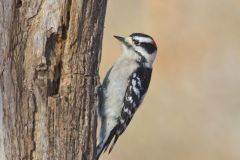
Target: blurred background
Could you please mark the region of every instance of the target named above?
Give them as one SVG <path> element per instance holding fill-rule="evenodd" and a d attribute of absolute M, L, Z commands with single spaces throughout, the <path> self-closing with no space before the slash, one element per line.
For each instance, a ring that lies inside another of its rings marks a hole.
<path fill-rule="evenodd" d="M 240 114 L 240 0 L 234 0 L 148 0 L 123 0 L 119 1 L 109 0 L 104 33 L 102 61 L 100 67 L 101 79 L 103 79 L 107 71 L 115 61 L 121 55 L 121 49 L 120 44 L 112 37 L 116 35 L 126 36 L 134 32 L 142 32 L 151 35 L 155 40 L 158 46 L 158 54 L 154 65 L 153 76 L 148 93 L 142 106 L 135 115 L 128 128 L 119 139 L 113 151 L 110 155 L 104 154 L 101 159 L 128 160 L 240 160 Z"/>

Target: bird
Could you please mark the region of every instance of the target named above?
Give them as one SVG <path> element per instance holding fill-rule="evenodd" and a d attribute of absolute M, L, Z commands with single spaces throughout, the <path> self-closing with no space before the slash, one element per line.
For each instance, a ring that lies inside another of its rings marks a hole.
<path fill-rule="evenodd" d="M 135 113 L 139 107 L 142 103 L 146 94 L 150 83 L 152 72 L 152 66 L 154 62 L 155 58 L 157 54 L 157 46 L 153 38 L 147 34 L 141 33 L 133 33 L 129 36 L 125 37 L 117 36 L 113 36 L 121 43 L 122 49 L 122 53 L 121 55 L 108 71 L 104 79 L 102 84 L 98 87 L 97 91 L 98 99 L 98 115 L 101 122 L 99 137 L 99 143 L 96 149 L 96 159 L 98 160 L 103 151 L 106 151 L 110 145 L 109 153 L 111 152 L 120 135 L 124 132 L 132 119 Z"/>

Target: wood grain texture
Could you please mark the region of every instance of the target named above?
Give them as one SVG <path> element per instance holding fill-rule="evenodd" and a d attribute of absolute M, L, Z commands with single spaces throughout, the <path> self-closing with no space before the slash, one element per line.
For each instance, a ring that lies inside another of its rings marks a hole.
<path fill-rule="evenodd" d="M 1 160 L 49 160 L 75 160 L 79 159 L 86 160 L 90 160 L 95 158 L 96 129 L 96 114 L 94 89 L 99 79 L 98 75 L 101 52 L 102 40 L 106 7 L 106 0 L 41 0 L 37 1 L 29 0 L 0 0 L 0 113 L 0 150 Z"/>

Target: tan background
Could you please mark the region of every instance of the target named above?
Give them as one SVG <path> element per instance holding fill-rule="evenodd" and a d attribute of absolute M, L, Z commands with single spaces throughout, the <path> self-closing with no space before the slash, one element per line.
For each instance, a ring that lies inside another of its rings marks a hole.
<path fill-rule="evenodd" d="M 142 106 L 135 116 L 129 127 L 120 138 L 113 151 L 109 156 L 105 154 L 102 159 L 127 160 L 240 160 L 240 0 L 140 0 L 109 0 L 105 26 L 101 72 L 102 79 L 108 69 L 114 62 L 121 53 L 119 43 L 111 36 L 116 34 L 125 36 L 135 32 L 142 32 L 152 35 L 156 41 L 158 46 L 158 55 L 154 65 L 154 71 L 149 91 Z"/>

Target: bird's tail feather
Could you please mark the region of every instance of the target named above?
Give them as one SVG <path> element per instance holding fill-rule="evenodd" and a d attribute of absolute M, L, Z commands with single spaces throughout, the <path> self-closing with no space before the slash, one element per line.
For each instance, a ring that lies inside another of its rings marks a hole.
<path fill-rule="evenodd" d="M 111 152 L 118 138 L 117 132 L 117 128 L 119 127 L 115 126 L 111 131 L 109 135 L 104 138 L 97 146 L 97 151 L 96 160 L 98 160 L 98 159 L 103 151 L 105 152 L 108 148 L 113 138 L 114 138 L 114 141 L 109 150 L 109 154 Z"/>
<path fill-rule="evenodd" d="M 112 150 L 115 144 L 118 139 L 119 135 L 115 135 L 114 141 L 113 142 L 110 148 L 108 153 L 110 153 Z"/>
<path fill-rule="evenodd" d="M 104 147 L 103 148 L 103 143 L 102 141 L 99 145 L 98 143 L 97 149 L 96 160 L 98 160 L 100 156 L 103 151 Z"/>

